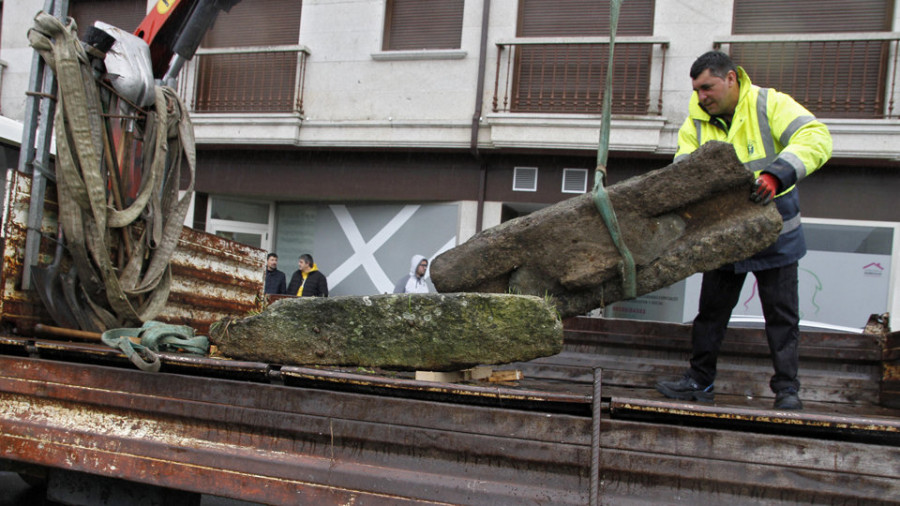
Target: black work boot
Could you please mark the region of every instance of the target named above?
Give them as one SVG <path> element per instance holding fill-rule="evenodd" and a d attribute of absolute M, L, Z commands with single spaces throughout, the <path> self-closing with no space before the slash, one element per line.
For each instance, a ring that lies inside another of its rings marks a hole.
<path fill-rule="evenodd" d="M 780 410 L 802 410 L 803 406 L 798 394 L 797 389 L 790 387 L 777 393 L 773 408 Z"/>
<path fill-rule="evenodd" d="M 682 400 L 694 400 L 704 402 L 712 402 L 714 399 L 714 392 L 713 383 L 705 387 L 700 385 L 687 374 L 678 381 L 659 381 L 655 389 L 667 397 Z"/>

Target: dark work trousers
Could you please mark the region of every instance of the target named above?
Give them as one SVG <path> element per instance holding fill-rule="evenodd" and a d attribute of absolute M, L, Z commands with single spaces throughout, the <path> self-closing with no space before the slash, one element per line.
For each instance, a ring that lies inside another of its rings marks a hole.
<path fill-rule="evenodd" d="M 791 387 L 799 390 L 798 371 L 799 319 L 798 264 L 795 262 L 784 267 L 755 271 L 765 323 L 766 332 L 775 372 L 770 381 L 771 390 L 776 393 Z M 693 322 L 692 333 L 693 352 L 689 374 L 699 385 L 706 386 L 715 381 L 717 360 L 732 311 L 738 301 L 746 274 L 724 269 L 719 269 L 704 273 L 702 282 L 698 314 Z"/>

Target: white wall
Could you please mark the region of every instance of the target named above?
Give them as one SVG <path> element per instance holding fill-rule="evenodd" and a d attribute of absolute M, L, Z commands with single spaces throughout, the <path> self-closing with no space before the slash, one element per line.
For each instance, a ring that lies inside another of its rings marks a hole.
<path fill-rule="evenodd" d="M 466 0 L 460 50 L 381 52 L 385 2 L 381 0 L 304 0 L 299 42 L 310 49 L 305 86 L 305 115 L 193 115 L 198 143 L 242 142 L 247 144 L 292 145 L 304 147 L 414 148 L 469 148 L 476 99 L 481 20 L 485 0 Z M 690 91 L 689 66 L 698 55 L 712 48 L 713 39 L 731 33 L 732 1 L 655 0 L 655 36 L 670 41 L 666 54 L 662 116 L 616 117 L 610 139 L 612 150 L 664 154 L 675 153 L 675 132 L 685 116 Z M 525 115 L 495 114 L 491 110 L 498 41 L 515 38 L 518 0 L 491 0 L 482 118 L 478 140 L 480 148 L 595 150 L 598 137 L 600 115 Z M 4 1 L 0 59 L 7 62 L 0 100 L 3 115 L 21 121 L 32 54 L 25 35 L 36 12 L 43 8 L 43 0 Z M 830 122 L 835 139 L 835 157 L 897 158 L 894 147 L 900 140 L 900 126 L 894 121 L 843 120 Z M 894 25 L 900 27 L 900 9 L 894 8 Z M 660 84 L 655 78 L 651 85 L 654 101 Z M 149 10 L 157 1 L 147 0 Z"/>
<path fill-rule="evenodd" d="M 298 143 L 309 145 L 405 145 L 466 147 L 469 141 L 471 118 L 474 112 L 482 6 L 480 1 L 466 1 L 460 50 L 381 52 L 386 2 L 366 0 L 339 2 L 331 0 L 305 0 L 299 43 L 311 48 L 304 96 L 305 116 Z"/>
<path fill-rule="evenodd" d="M 25 97 L 24 92 L 28 86 L 33 52 L 27 41 L 27 31 L 33 24 L 33 18 L 43 7 L 43 2 L 38 0 L 20 0 L 13 2 L 7 1 L 3 2 L 2 35 L 0 39 L 0 58 L 6 62 L 7 66 L 3 73 L 2 90 L 0 94 L 0 110 L 4 116 L 21 121 L 24 115 Z"/>
<path fill-rule="evenodd" d="M 669 125 L 678 128 L 687 114 L 687 105 L 692 92 L 689 71 L 694 60 L 702 54 L 712 49 L 712 37 L 731 34 L 732 1 L 720 0 L 698 2 L 690 0 L 657 0 L 654 23 L 656 35 L 673 41 L 666 52 L 666 65 L 663 89 L 663 115 L 669 119 Z"/>

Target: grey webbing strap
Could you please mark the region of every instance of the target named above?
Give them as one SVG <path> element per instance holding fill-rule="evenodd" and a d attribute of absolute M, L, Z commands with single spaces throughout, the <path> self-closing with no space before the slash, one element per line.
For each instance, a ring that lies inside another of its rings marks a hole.
<path fill-rule="evenodd" d="M 35 27 L 29 31 L 29 40 L 56 74 L 59 85 L 59 105 L 56 112 L 57 150 L 57 174 L 60 211 L 59 215 L 87 305 L 107 329 L 110 325 L 109 312 L 102 307 L 108 305 L 118 322 L 138 322 L 152 320 L 166 304 L 171 284 L 170 260 L 176 248 L 193 189 L 196 160 L 194 137 L 186 109 L 172 88 L 157 87 L 154 113 L 148 116 L 148 136 L 145 141 L 143 170 L 140 187 L 133 203 L 123 210 L 113 209 L 107 205 L 107 184 L 101 161 L 104 147 L 104 121 L 99 90 L 88 63 L 88 58 L 76 36 L 74 23 L 64 26 L 58 19 L 40 12 L 35 19 Z M 144 240 L 138 242 L 121 274 L 112 262 L 110 251 L 110 228 L 131 227 L 138 219 L 143 222 Z M 188 161 L 189 185 L 183 197 L 178 197 L 182 157 Z M 105 292 L 105 303 L 90 299 Z"/>

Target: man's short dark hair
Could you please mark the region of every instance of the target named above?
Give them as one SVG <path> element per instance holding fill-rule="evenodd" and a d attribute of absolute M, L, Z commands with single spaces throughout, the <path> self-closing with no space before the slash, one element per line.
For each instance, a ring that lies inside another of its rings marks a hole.
<path fill-rule="evenodd" d="M 715 76 L 724 79 L 730 70 L 737 73 L 737 67 L 731 58 L 725 53 L 718 51 L 710 51 L 698 57 L 692 65 L 690 71 L 690 78 L 695 79 L 701 75 L 705 70 L 709 69 L 710 73 Z"/>
<path fill-rule="evenodd" d="M 277 259 L 278 257 L 279 256 L 275 253 L 273 252 L 268 254 L 267 259 L 268 261 L 268 259 L 273 257 Z"/>
<path fill-rule="evenodd" d="M 305 262 L 311 266 L 314 264 L 313 257 L 309 254 L 303 254 L 301 255 L 300 255 L 299 259 L 306 261 Z"/>

